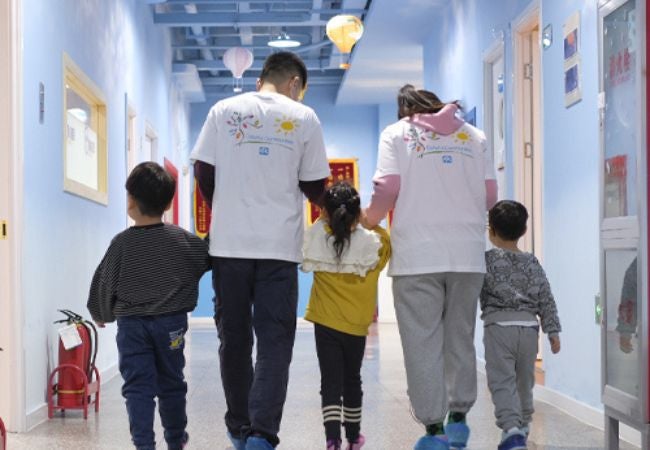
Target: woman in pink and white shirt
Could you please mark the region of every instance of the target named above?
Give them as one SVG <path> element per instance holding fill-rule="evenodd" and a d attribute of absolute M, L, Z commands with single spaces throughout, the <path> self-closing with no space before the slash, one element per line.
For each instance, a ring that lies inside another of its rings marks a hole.
<path fill-rule="evenodd" d="M 486 212 L 496 201 L 497 188 L 492 160 L 483 132 L 457 117 L 458 103 L 444 103 L 433 93 L 406 84 L 398 94 L 398 121 L 385 129 L 381 134 L 377 167 L 374 179 L 374 193 L 365 214 L 365 226 L 374 227 L 393 209 L 391 232 L 392 253 L 388 273 L 393 279 L 393 292 L 397 317 L 404 353 L 409 396 L 416 416 L 428 432 L 415 445 L 416 450 L 459 448 L 466 447 L 470 432 L 464 417 L 476 401 L 476 361 L 473 341 L 477 304 L 485 271 L 485 248 Z"/>

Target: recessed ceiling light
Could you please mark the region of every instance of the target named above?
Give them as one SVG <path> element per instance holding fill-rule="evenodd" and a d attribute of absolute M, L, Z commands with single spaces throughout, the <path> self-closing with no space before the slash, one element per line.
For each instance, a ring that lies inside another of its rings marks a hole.
<path fill-rule="evenodd" d="M 300 41 L 295 40 L 290 37 L 287 33 L 283 32 L 275 38 L 268 41 L 267 45 L 272 47 L 279 48 L 288 48 L 297 47 L 301 45 Z"/>

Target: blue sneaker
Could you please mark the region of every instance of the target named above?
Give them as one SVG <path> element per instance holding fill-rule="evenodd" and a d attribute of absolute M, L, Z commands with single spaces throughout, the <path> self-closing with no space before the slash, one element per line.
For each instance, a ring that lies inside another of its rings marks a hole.
<path fill-rule="evenodd" d="M 498 446 L 498 450 L 527 450 L 526 436 L 518 430 L 517 432 L 507 434 Z"/>
<path fill-rule="evenodd" d="M 228 431 L 227 435 L 236 450 L 245 450 L 246 443 L 245 440 L 239 439 L 240 438 L 236 438 L 229 432 Z"/>
<path fill-rule="evenodd" d="M 450 448 L 456 448 L 461 449 L 466 447 L 470 434 L 470 430 L 466 423 L 458 422 L 454 423 L 448 423 L 445 427 L 445 433 L 448 437 Z"/>
<path fill-rule="evenodd" d="M 442 435 L 425 435 L 418 440 L 415 445 L 414 450 L 449 450 L 450 446 L 446 436 Z"/>
<path fill-rule="evenodd" d="M 245 450 L 273 450 L 274 448 L 267 440 L 261 437 L 251 436 L 246 441 Z"/>

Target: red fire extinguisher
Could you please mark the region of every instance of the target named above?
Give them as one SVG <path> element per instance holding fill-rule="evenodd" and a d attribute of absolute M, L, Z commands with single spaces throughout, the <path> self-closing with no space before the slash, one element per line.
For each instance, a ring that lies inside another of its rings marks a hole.
<path fill-rule="evenodd" d="M 0 450 L 5 450 L 6 448 L 6 429 L 4 423 L 0 417 Z M 3 351 L 2 347 L 1 349 L 0 347 L 0 351 Z"/>
<path fill-rule="evenodd" d="M 0 419 L 0 450 L 5 450 L 6 448 L 6 430 L 3 422 L 1 418 Z"/>
<path fill-rule="evenodd" d="M 87 409 L 91 401 L 91 394 L 95 393 L 95 410 L 98 411 L 99 403 L 99 374 L 95 366 L 97 351 L 97 332 L 93 323 L 83 319 L 83 317 L 69 310 L 58 310 L 67 317 L 53 323 L 64 323 L 75 328 L 81 342 L 72 348 L 66 348 L 62 338 L 59 339 L 59 358 L 58 365 L 51 374 L 48 390 L 48 415 L 52 419 L 54 409 L 84 409 L 84 418 L 87 418 Z M 54 377 L 58 375 L 58 381 L 54 382 Z M 54 396 L 58 397 L 55 405 Z"/>

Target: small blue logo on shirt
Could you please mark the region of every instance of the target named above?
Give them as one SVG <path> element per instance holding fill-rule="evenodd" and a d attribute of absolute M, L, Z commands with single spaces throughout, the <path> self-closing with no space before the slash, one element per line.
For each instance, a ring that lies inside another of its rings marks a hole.
<path fill-rule="evenodd" d="M 443 163 L 446 164 L 451 164 L 453 163 L 453 159 L 451 155 L 443 155 L 442 158 Z"/>
<path fill-rule="evenodd" d="M 259 154 L 265 156 L 269 155 L 270 152 L 269 147 L 259 147 Z"/>

